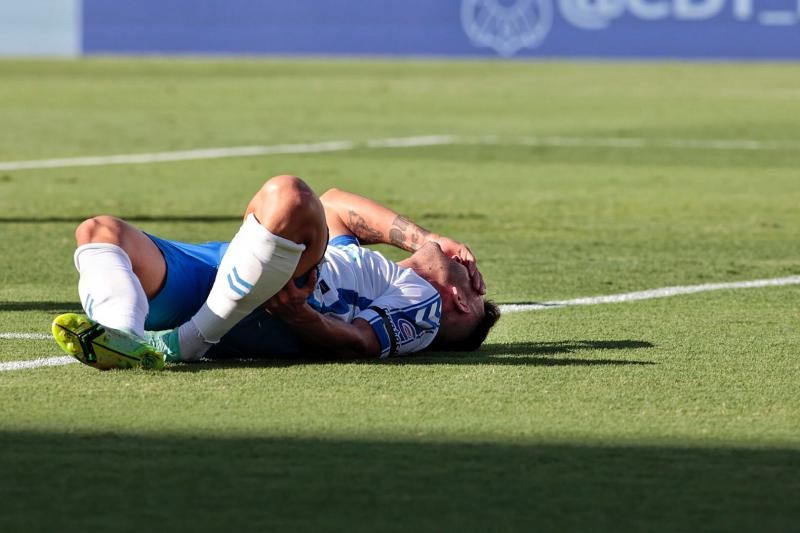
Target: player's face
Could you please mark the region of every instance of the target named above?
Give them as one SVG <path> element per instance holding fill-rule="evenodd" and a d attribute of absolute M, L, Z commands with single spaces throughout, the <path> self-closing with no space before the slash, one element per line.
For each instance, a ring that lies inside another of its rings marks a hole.
<path fill-rule="evenodd" d="M 458 257 L 450 258 L 453 282 L 457 287 L 472 309 L 474 314 L 483 314 L 483 306 L 485 297 L 475 289 L 467 267 L 462 262 Z"/>
<path fill-rule="evenodd" d="M 446 306 L 449 304 L 456 305 L 456 300 L 460 299 L 469 310 L 468 315 L 479 320 L 483 315 L 484 296 L 474 289 L 467 267 L 457 258 L 447 256 L 436 243 L 431 242 L 420 248 L 416 253 L 424 262 L 431 271 L 438 286 L 437 288 L 442 296 Z M 454 287 L 456 292 L 452 292 Z"/>

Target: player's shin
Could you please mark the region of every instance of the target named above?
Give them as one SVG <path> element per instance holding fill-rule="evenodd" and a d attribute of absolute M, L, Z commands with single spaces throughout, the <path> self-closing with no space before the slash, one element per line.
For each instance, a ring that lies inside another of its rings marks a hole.
<path fill-rule="evenodd" d="M 305 246 L 276 235 L 259 224 L 251 213 L 247 218 L 230 244 L 222 260 L 213 286 L 205 303 L 189 322 L 179 328 L 181 359 L 188 360 L 199 358 L 209 348 L 242 319 L 280 290 L 292 278 Z"/>

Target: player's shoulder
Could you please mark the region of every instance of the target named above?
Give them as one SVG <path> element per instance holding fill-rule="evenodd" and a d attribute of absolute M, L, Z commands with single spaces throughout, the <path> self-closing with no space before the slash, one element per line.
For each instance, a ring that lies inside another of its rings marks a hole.
<path fill-rule="evenodd" d="M 356 247 L 360 247 L 360 243 L 356 237 L 352 235 L 338 235 L 329 240 L 328 245 L 329 247 L 340 248 L 345 248 L 354 246 Z"/>

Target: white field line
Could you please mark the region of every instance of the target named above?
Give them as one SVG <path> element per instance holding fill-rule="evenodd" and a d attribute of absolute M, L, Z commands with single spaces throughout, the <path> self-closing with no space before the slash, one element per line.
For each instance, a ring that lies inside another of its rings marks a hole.
<path fill-rule="evenodd" d="M 133 154 L 108 155 L 22 161 L 0 162 L 0 171 L 8 171 L 32 169 L 79 167 L 131 164 L 139 164 L 238 157 L 246 157 L 281 154 L 316 153 L 351 150 L 356 148 L 356 143 L 349 141 L 331 141 L 308 144 L 289 144 L 265 146 L 246 146 L 175 151 Z"/>
<path fill-rule="evenodd" d="M 506 304 L 500 306 L 502 313 L 512 313 L 528 311 L 553 309 L 574 306 L 578 306 L 628 302 L 669 297 L 710 291 L 767 287 L 773 286 L 800 285 L 800 275 L 787 277 L 724 283 L 712 283 L 688 286 L 677 286 L 611 295 L 579 298 L 575 299 L 526 304 Z"/>
<path fill-rule="evenodd" d="M 716 150 L 738 151 L 743 150 L 755 151 L 764 150 L 793 150 L 800 149 L 800 141 L 763 141 L 743 139 L 676 139 L 672 138 L 656 139 L 613 137 L 527 137 L 505 142 L 495 138 L 490 137 L 481 139 L 477 142 L 489 144 L 516 144 L 528 146 L 557 147 L 600 147 L 624 149 L 656 148 L 677 149 Z"/>
<path fill-rule="evenodd" d="M 61 366 L 76 363 L 79 361 L 72 356 L 60 356 L 58 357 L 50 357 L 31 360 L 14 361 L 2 363 L 0 363 L 0 372 L 5 371 L 9 371 L 31 369 L 56 366 Z"/>
<path fill-rule="evenodd" d="M 451 145 L 463 143 L 464 141 L 461 137 L 450 135 L 429 135 L 425 136 L 379 139 L 368 140 L 363 144 L 368 148 L 395 148 L 446 145 Z"/>
<path fill-rule="evenodd" d="M 53 338 L 49 335 L 38 333 L 0 333 L 0 340 L 43 340 L 50 339 Z"/>
<path fill-rule="evenodd" d="M 0 162 L 0 171 L 116 165 L 146 164 L 167 162 L 289 154 L 307 154 L 367 149 L 402 148 L 447 145 L 510 145 L 544 147 L 597 147 L 635 149 L 648 148 L 715 150 L 800 150 L 800 140 L 765 141 L 742 139 L 659 139 L 608 137 L 569 137 L 553 136 L 510 138 L 492 136 L 474 137 L 451 135 L 425 135 L 420 136 L 368 140 L 361 142 L 349 140 L 256 146 L 227 147 L 143 153 Z"/>
<path fill-rule="evenodd" d="M 703 284 L 699 285 L 667 287 L 649 290 L 610 295 L 528 304 L 505 304 L 500 306 L 501 312 L 507 314 L 528 311 L 555 309 L 573 306 L 629 302 L 720 290 L 727 290 L 792 285 L 800 285 L 800 275 L 786 277 L 736 282 Z M 0 363 L 0 372 L 5 371 L 32 369 L 50 366 L 58 366 L 78 362 L 73 358 L 68 356 L 43 358 L 32 360 Z M 49 335 L 22 333 L 5 333 L 0 335 L 0 339 L 49 339 Z"/>

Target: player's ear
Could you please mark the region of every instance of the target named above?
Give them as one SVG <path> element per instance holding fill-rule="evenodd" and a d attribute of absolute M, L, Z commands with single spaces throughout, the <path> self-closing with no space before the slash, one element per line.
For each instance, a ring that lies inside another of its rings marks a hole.
<path fill-rule="evenodd" d="M 465 299 L 463 297 L 459 291 L 457 287 L 453 286 L 451 290 L 453 297 L 454 304 L 456 309 L 463 313 L 468 313 L 470 310 Z"/>

